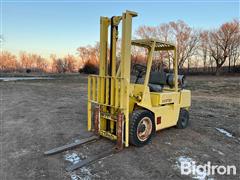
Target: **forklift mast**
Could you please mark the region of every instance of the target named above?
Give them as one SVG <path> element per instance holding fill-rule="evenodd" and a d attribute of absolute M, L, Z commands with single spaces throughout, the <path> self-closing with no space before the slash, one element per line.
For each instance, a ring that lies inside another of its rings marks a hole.
<path fill-rule="evenodd" d="M 117 140 L 117 146 L 120 150 L 125 143 L 125 147 L 129 147 L 129 90 L 130 78 L 131 56 L 131 44 L 132 22 L 133 17 L 137 16 L 137 13 L 131 11 L 127 11 L 121 15 L 123 16 L 113 16 L 112 18 L 104 17 L 100 17 L 100 54 L 99 75 L 90 75 L 88 79 L 88 130 L 91 131 L 93 122 L 94 122 L 94 130 L 96 134 L 106 137 L 112 140 Z M 117 69 L 116 56 L 116 51 L 118 36 L 118 26 L 121 20 L 122 21 L 121 52 L 121 58 L 119 67 Z M 108 59 L 108 38 L 109 26 L 110 28 L 110 49 L 109 62 Z"/>

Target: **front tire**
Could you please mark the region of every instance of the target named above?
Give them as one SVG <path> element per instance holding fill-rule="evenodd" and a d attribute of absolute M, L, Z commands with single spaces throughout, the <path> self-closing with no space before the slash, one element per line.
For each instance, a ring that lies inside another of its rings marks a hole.
<path fill-rule="evenodd" d="M 154 122 L 154 118 L 153 114 L 150 111 L 146 110 L 141 109 L 133 111 L 132 116 L 130 120 L 130 131 L 129 135 L 130 141 L 131 144 L 139 147 L 143 146 L 149 143 L 153 134 L 155 126 Z"/>

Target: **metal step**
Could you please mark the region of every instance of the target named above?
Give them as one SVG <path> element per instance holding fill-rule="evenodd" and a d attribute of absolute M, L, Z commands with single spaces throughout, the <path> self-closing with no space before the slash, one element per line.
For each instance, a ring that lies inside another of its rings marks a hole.
<path fill-rule="evenodd" d="M 114 149 L 110 149 L 112 150 L 105 151 L 102 153 L 98 154 L 94 156 L 92 156 L 77 163 L 69 166 L 67 168 L 66 166 L 66 171 L 72 171 L 85 166 L 90 165 L 90 164 L 95 162 L 99 160 L 114 154 L 118 152 Z"/>
<path fill-rule="evenodd" d="M 69 144 L 64 145 L 44 152 L 44 155 L 50 155 L 65 151 L 73 148 L 80 145 L 93 141 L 99 139 L 99 137 L 97 136 L 93 136 L 86 138 L 82 139 L 77 142 L 76 142 Z"/>

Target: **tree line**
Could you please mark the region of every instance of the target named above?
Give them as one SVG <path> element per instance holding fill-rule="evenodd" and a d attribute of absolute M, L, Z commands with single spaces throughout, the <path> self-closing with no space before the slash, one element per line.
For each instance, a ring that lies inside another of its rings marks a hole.
<path fill-rule="evenodd" d="M 240 41 L 239 20 L 235 19 L 231 21 L 223 24 L 219 27 L 215 29 L 209 30 L 204 30 L 194 29 L 184 22 L 180 20 L 175 22 L 170 22 L 166 24 L 161 24 L 158 26 L 142 26 L 137 29 L 136 33 L 137 37 L 144 38 L 156 38 L 165 41 L 174 42 L 177 46 L 177 55 L 179 63 L 179 68 L 183 70 L 184 66 L 188 68 L 193 67 L 202 67 L 203 71 L 208 69 L 209 66 L 212 71 L 213 69 L 216 74 L 219 74 L 221 67 L 227 62 L 230 71 L 231 65 L 234 69 L 238 62 L 239 64 L 240 52 Z M 155 63 L 157 68 L 165 60 L 165 65 L 168 61 L 169 68 L 173 57 L 172 53 L 167 52 L 162 52 L 159 56 L 163 61 L 158 61 L 159 57 Z"/>
<path fill-rule="evenodd" d="M 138 27 L 134 34 L 134 38 L 142 38 L 146 39 L 151 38 L 155 38 L 164 41 L 171 42 L 177 46 L 177 55 L 179 63 L 179 69 L 185 69 L 198 68 L 204 71 L 210 71 L 219 74 L 222 67 L 227 65 L 229 72 L 239 64 L 240 52 L 240 41 L 239 20 L 235 19 L 220 26 L 221 27 L 209 30 L 205 30 L 195 29 L 189 26 L 188 24 L 181 20 L 161 24 L 157 26 L 145 26 L 145 25 Z M 60 58 L 53 54 L 48 58 L 44 58 L 40 55 L 26 52 L 20 52 L 18 56 L 13 54 L 8 51 L 2 51 L 0 58 L 0 72 L 22 72 L 29 70 L 39 72 L 51 72 L 55 73 L 78 72 L 87 67 L 97 69 L 99 61 L 99 44 L 98 42 L 93 46 L 83 46 L 76 49 L 77 55 L 67 55 L 62 58 Z M 165 51 L 163 52 L 155 52 L 153 63 L 155 69 L 159 69 L 163 65 L 168 66 L 170 69 L 172 65 L 173 56 L 172 52 Z M 132 59 L 133 63 L 144 63 L 146 60 L 146 50 L 132 46 Z M 117 49 L 117 60 L 120 60 L 120 41 L 119 39 Z"/>

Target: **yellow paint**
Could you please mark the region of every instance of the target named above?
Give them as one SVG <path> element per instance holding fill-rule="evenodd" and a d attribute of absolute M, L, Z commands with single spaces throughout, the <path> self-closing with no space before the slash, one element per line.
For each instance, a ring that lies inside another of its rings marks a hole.
<path fill-rule="evenodd" d="M 112 54 L 112 64 L 111 71 L 108 73 L 108 57 L 107 53 L 108 39 L 108 30 L 111 25 L 110 18 L 105 17 L 101 17 L 100 22 L 100 67 L 99 75 L 90 75 L 88 81 L 88 130 L 92 129 L 91 120 L 91 105 L 95 104 L 100 107 L 100 135 L 113 140 L 117 140 L 116 132 L 114 131 L 117 121 L 115 118 L 120 111 L 124 116 L 124 125 L 125 133 L 124 138 L 125 147 L 129 147 L 129 115 L 137 108 L 143 108 L 149 110 L 154 114 L 156 131 L 162 129 L 176 125 L 178 119 L 180 108 L 184 108 L 188 109 L 191 105 L 191 92 L 188 90 L 182 90 L 178 88 L 177 76 L 178 74 L 178 62 L 176 52 L 176 47 L 172 44 L 153 39 L 141 40 L 131 40 L 132 24 L 132 18 L 138 15 L 136 12 L 126 11 L 120 16 L 114 16 L 112 24 L 114 27 L 111 38 L 112 48 L 110 53 Z M 161 92 L 150 92 L 148 85 L 152 64 L 152 59 L 154 51 L 173 51 L 174 55 L 173 71 L 174 73 L 174 88 L 166 88 Z M 143 47 L 148 49 L 147 68 L 144 84 L 131 84 L 130 81 L 131 53 L 131 44 L 134 45 Z M 116 47 L 118 32 L 116 26 L 122 21 L 121 54 L 120 66 L 117 66 L 116 59 Z M 157 125 L 157 117 L 161 116 L 161 123 Z M 111 125 L 109 128 L 107 124 Z"/>
<path fill-rule="evenodd" d="M 91 79 L 89 76 L 88 81 L 88 131 L 90 131 L 92 127 L 91 122 L 92 124 L 91 117 L 91 98 L 92 100 L 91 91 Z"/>

